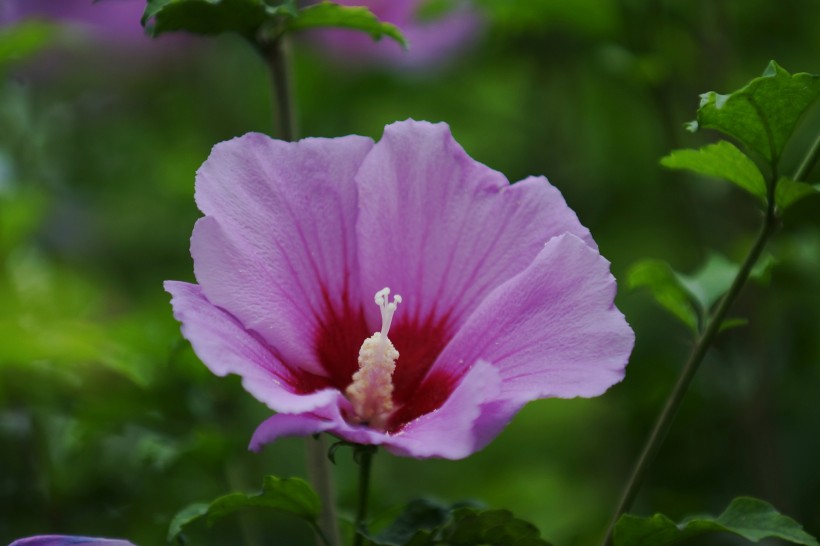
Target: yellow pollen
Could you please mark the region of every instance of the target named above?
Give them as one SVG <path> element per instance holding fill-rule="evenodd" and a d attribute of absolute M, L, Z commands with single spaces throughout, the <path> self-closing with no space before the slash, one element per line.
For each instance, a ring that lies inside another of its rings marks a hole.
<path fill-rule="evenodd" d="M 351 385 L 346 389 L 346 394 L 352 405 L 355 415 L 356 422 L 365 423 L 374 428 L 383 428 L 393 410 L 392 394 L 393 390 L 392 377 L 399 354 L 387 336 L 397 304 L 401 302 L 401 296 L 395 295 L 392 302 L 389 301 L 390 288 L 385 288 L 375 293 L 375 302 L 381 308 L 382 329 L 365 340 L 360 349 L 358 359 L 359 369 L 353 376 Z"/>

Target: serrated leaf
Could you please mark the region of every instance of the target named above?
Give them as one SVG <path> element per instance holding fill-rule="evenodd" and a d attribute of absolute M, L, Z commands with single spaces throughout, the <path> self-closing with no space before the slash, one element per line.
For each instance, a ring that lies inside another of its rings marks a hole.
<path fill-rule="evenodd" d="M 697 114 L 697 121 L 687 126 L 692 131 L 701 127 L 714 129 L 735 138 L 770 162 L 777 162 L 800 117 L 820 95 L 820 76 L 806 73 L 790 74 L 772 60 L 764 73 L 736 92 L 724 95 L 712 92 L 701 95 L 701 102 Z"/>
<path fill-rule="evenodd" d="M 733 183 L 759 198 L 765 204 L 767 197 L 767 190 L 765 181 L 759 169 L 753 161 L 729 141 L 721 141 L 696 150 L 692 149 L 677 150 L 661 159 L 661 164 L 665 167 L 673 169 L 683 169 L 692 171 L 696 173 L 723 179 Z"/>
<path fill-rule="evenodd" d="M 690 301 L 690 296 L 682 285 L 679 278 L 672 268 L 664 261 L 652 259 L 647 259 L 634 264 L 627 275 L 627 284 L 629 288 L 648 287 L 656 301 L 696 333 L 698 329 L 698 315 Z"/>
<path fill-rule="evenodd" d="M 402 47 L 407 48 L 407 42 L 398 28 L 394 25 L 380 21 L 368 8 L 356 6 L 344 6 L 325 1 L 305 8 L 288 24 L 288 30 L 296 31 L 324 27 L 330 27 L 343 28 L 361 31 L 370 35 L 375 40 L 379 40 L 385 36 L 397 41 Z"/>
<path fill-rule="evenodd" d="M 185 31 L 197 34 L 212 35 L 228 32 L 234 32 L 252 38 L 264 23 L 277 16 L 294 16 L 293 7 L 286 3 L 280 6 L 270 6 L 263 0 L 148 0 L 142 19 L 142 24 L 153 37 L 171 31 Z"/>
<path fill-rule="evenodd" d="M 775 201 L 780 210 L 784 210 L 796 202 L 804 197 L 820 192 L 820 185 L 812 185 L 807 183 L 795 181 L 784 177 L 779 180 L 775 192 Z"/>
<path fill-rule="evenodd" d="M 643 518 L 627 514 L 621 517 L 614 530 L 614 546 L 664 546 L 671 545 L 696 536 L 711 533 L 730 533 L 754 542 L 767 538 L 778 538 L 794 544 L 809 546 L 820 546 L 815 538 L 805 532 L 797 522 L 790 518 L 781 514 L 770 504 L 758 499 L 747 497 L 740 497 L 733 500 L 727 509 L 719 517 L 703 516 L 688 519 L 678 524 L 663 514 L 656 514 L 651 517 Z"/>
<path fill-rule="evenodd" d="M 451 513 L 451 508 L 442 505 L 426 499 L 418 499 L 410 502 L 392 523 L 385 529 L 376 535 L 368 538 L 372 544 L 380 546 L 404 546 L 411 543 L 415 537 L 416 543 L 423 543 L 422 538 L 432 539 L 431 532 L 446 523 Z"/>
<path fill-rule="evenodd" d="M 514 517 L 512 513 L 506 510 L 486 510 L 480 511 L 470 508 L 462 508 L 454 511 L 453 522 L 444 529 L 442 533 L 443 543 L 453 546 L 473 546 L 477 544 L 482 544 L 492 546 L 549 546 L 549 543 L 540 538 L 540 533 L 534 525 Z"/>
<path fill-rule="evenodd" d="M 371 546 L 474 546 L 478 544 L 490 546 L 550 546 L 540 536 L 538 529 L 532 524 L 517 518 L 508 510 L 488 510 L 459 504 L 448 507 L 424 500 L 411 501 L 392 524 L 376 536 L 365 536 Z"/>
<path fill-rule="evenodd" d="M 168 541 L 172 541 L 180 534 L 184 527 L 193 522 L 202 519 L 209 525 L 221 518 L 238 510 L 246 508 L 265 508 L 287 513 L 310 522 L 314 523 L 320 512 L 321 505 L 319 497 L 304 480 L 297 478 L 280 478 L 273 476 L 265 476 L 261 493 L 252 495 L 241 493 L 232 493 L 218 498 L 210 503 L 199 503 L 188 506 L 175 516 L 169 528 Z"/>

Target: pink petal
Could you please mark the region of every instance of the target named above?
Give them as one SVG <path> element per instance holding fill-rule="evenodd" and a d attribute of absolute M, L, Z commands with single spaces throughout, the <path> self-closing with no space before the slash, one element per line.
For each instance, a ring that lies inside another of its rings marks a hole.
<path fill-rule="evenodd" d="M 295 414 L 286 414 L 280 413 L 269 418 L 258 427 L 251 440 L 250 449 L 256 451 L 260 450 L 263 446 L 282 437 L 291 436 L 304 436 L 321 432 L 329 432 L 352 443 L 379 445 L 385 442 L 386 436 L 383 432 L 372 429 L 364 425 L 352 425 L 343 417 L 343 410 L 348 414 L 351 408 L 349 402 L 338 392 L 336 401 L 309 413 Z"/>
<path fill-rule="evenodd" d="M 478 360 L 490 360 L 498 369 L 503 383 L 501 399 L 523 403 L 537 398 L 554 397 L 596 396 L 621 379 L 634 343 L 634 334 L 622 315 L 612 303 L 616 289 L 615 280 L 609 272 L 609 263 L 583 241 L 570 233 L 550 240 L 530 266 L 518 275 L 493 291 L 475 311 L 439 357 L 430 374 L 444 371 L 456 376 Z"/>
<path fill-rule="evenodd" d="M 255 431 L 250 442 L 249 449 L 256 452 L 260 451 L 263 446 L 273 442 L 282 437 L 295 436 L 307 436 L 323 432 L 333 427 L 333 422 L 308 413 L 294 414 L 287 414 L 281 413 L 272 416 L 259 425 Z"/>
<path fill-rule="evenodd" d="M 408 120 L 390 125 L 365 160 L 356 178 L 359 186 L 360 208 L 357 230 L 364 296 L 387 286 L 404 298 L 395 316 L 391 337 L 400 353 L 395 377 L 397 402 L 403 403 L 414 396 L 419 383 L 454 332 L 491 291 L 526 268 L 550 238 L 567 232 L 576 234 L 594 248 L 594 242 L 557 190 L 543 178 L 532 177 L 511 186 L 503 175 L 471 159 L 453 138 L 447 125 Z M 378 324 L 377 307 L 366 306 L 370 324 Z M 404 337 L 415 339 L 415 343 L 401 343 Z"/>
<path fill-rule="evenodd" d="M 255 331 L 279 351 L 284 364 L 302 367 L 316 374 L 322 374 L 322 363 L 316 353 L 318 329 L 334 314 L 355 314 L 360 305 L 357 252 L 354 235 L 358 201 L 354 175 L 372 145 L 372 140 L 353 136 L 334 139 L 307 139 L 294 143 L 273 140 L 261 134 L 251 134 L 217 145 L 197 175 L 196 201 L 206 217 L 198 222 L 191 242 L 196 276 L 208 301 L 232 314 L 248 329 Z"/>
<path fill-rule="evenodd" d="M 574 233 L 594 245 L 588 231 L 580 225 L 574 212 L 567 207 L 559 192 L 543 178 L 530 178 L 511 186 L 503 175 L 471 159 L 453 138 L 447 125 L 410 121 L 391 124 L 364 162 L 357 177 L 360 195 L 360 213 L 357 228 L 364 295 L 368 295 L 385 286 L 402 295 L 405 302 L 396 319 L 409 314 L 423 316 L 450 313 L 455 323 L 460 323 L 490 291 L 522 270 L 531 262 L 549 239 L 566 232 Z"/>
<path fill-rule="evenodd" d="M 395 454 L 417 458 L 438 457 L 450 459 L 460 459 L 466 457 L 486 445 L 482 431 L 478 430 L 480 416 L 484 413 L 483 408 L 497 399 L 501 391 L 501 380 L 498 370 L 486 361 L 479 361 L 468 372 L 446 401 L 438 410 L 422 416 L 406 425 L 402 431 L 391 436 L 384 442 L 388 450 Z"/>
<path fill-rule="evenodd" d="M 309 413 L 297 414 L 277 414 L 264 421 L 257 429 L 251 441 L 250 450 L 259 451 L 264 445 L 286 436 L 304 436 L 321 432 L 328 432 L 349 442 L 372 445 L 383 445 L 390 453 L 418 458 L 438 457 L 452 459 L 464 458 L 484 446 L 488 440 L 479 420 L 490 408 L 501 392 L 501 379 L 499 373 L 490 363 L 480 361 L 466 374 L 447 400 L 438 410 L 425 415 L 408 424 L 398 433 L 387 433 L 372 429 L 364 425 L 351 424 L 343 415 L 349 410 L 349 403 L 339 393 L 337 402 Z"/>
<path fill-rule="evenodd" d="M 225 311 L 212 305 L 204 296 L 200 286 L 176 281 L 166 281 L 164 287 L 171 294 L 175 318 L 181 322 L 183 336 L 190 341 L 197 355 L 215 375 L 222 376 L 232 373 L 240 375 L 243 379 L 243 387 L 256 398 L 275 411 L 306 412 L 335 401 L 338 392 L 333 389 L 323 389 L 308 395 L 301 395 L 295 392 L 301 380 L 276 357 L 274 351 L 259 337 L 244 329 L 237 319 Z"/>

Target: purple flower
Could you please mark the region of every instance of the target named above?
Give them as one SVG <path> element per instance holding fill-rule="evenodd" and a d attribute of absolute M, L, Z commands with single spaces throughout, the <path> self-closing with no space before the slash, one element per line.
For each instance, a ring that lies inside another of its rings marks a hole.
<path fill-rule="evenodd" d="M 97 546 L 135 546 L 126 540 L 94 538 L 74 536 L 52 535 L 45 535 L 20 539 L 13 542 L 8 546 L 64 546 L 90 544 Z"/>
<path fill-rule="evenodd" d="M 369 36 L 361 32 L 343 29 L 320 30 L 311 33 L 318 42 L 324 45 L 327 53 L 344 61 L 353 58 L 357 60 L 367 59 L 387 65 L 424 66 L 437 63 L 448 58 L 474 41 L 482 24 L 481 18 L 470 2 L 456 1 L 452 9 L 438 17 L 423 21 L 419 11 L 426 2 L 419 0 L 333 0 L 337 4 L 368 7 L 380 20 L 396 25 L 408 41 L 409 49 L 405 50 L 393 40 L 384 38 L 376 42 Z"/>
<path fill-rule="evenodd" d="M 4 0 L 0 12 L 0 22 L 10 22 L 28 18 L 44 18 L 75 25 L 88 31 L 96 37 L 118 42 L 133 41 L 133 42 L 150 43 L 150 38 L 146 36 L 140 22 L 141 15 L 145 7 L 145 0 L 107 0 L 94 3 L 90 0 Z"/>
<path fill-rule="evenodd" d="M 378 144 L 358 135 L 332 139 L 312 138 L 289 144 L 254 133 L 217 145 L 197 174 L 196 202 L 205 215 L 195 226 L 191 242 L 197 284 L 167 281 L 175 315 L 200 358 L 216 375 L 239 374 L 245 389 L 278 413 L 259 425 L 250 444 L 253 450 L 282 436 L 327 432 L 354 443 L 383 445 L 392 453 L 416 457 L 462 458 L 486 445 L 527 401 L 549 397 L 597 396 L 622 378 L 633 343 L 633 332 L 613 304 L 616 283 L 590 235 L 554 187 L 544 177 L 530 177 L 511 186 L 501 174 L 471 159 L 452 137 L 447 125 L 410 121 L 389 125 Z"/>

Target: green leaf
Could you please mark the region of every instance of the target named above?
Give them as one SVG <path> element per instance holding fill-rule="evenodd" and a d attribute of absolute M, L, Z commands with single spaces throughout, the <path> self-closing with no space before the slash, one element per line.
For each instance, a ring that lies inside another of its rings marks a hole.
<path fill-rule="evenodd" d="M 772 60 L 764 73 L 736 92 L 725 95 L 711 92 L 702 95 L 696 121 L 689 124 L 689 129 L 693 131 L 701 127 L 714 129 L 737 139 L 771 163 L 777 162 L 800 117 L 820 95 L 820 76 L 806 73 L 790 74 Z"/>
<path fill-rule="evenodd" d="M 0 29 L 0 68 L 11 62 L 18 61 L 33 56 L 47 47 L 53 42 L 57 34 L 58 27 L 52 24 L 41 21 L 32 20 L 23 22 Z"/>
<path fill-rule="evenodd" d="M 691 303 L 690 296 L 681 284 L 679 277 L 667 263 L 660 260 L 646 259 L 634 264 L 627 275 L 627 284 L 629 288 L 648 287 L 651 291 L 654 298 L 657 302 L 685 324 L 694 332 L 698 332 L 698 315 Z"/>
<path fill-rule="evenodd" d="M 385 529 L 376 535 L 368 538 L 372 544 L 380 546 L 403 546 L 409 544 L 415 537 L 418 542 L 426 544 L 423 539 L 432 540 L 431 533 L 436 529 L 445 525 L 451 513 L 451 508 L 425 499 L 417 499 L 410 502 L 393 522 Z"/>
<path fill-rule="evenodd" d="M 731 262 L 721 255 L 711 254 L 700 268 L 689 276 L 673 270 L 664 260 L 646 259 L 635 264 L 627 274 L 627 286 L 632 289 L 647 286 L 657 302 L 697 333 L 700 320 L 729 289 L 737 274 L 740 266 Z M 775 259 L 768 255 L 758 261 L 750 274 L 750 278 L 765 281 Z M 738 318 L 731 323 L 722 325 L 724 329 L 739 325 Z"/>
<path fill-rule="evenodd" d="M 784 177 L 778 181 L 775 192 L 775 200 L 777 205 L 781 211 L 786 209 L 794 203 L 806 196 L 820 192 L 820 185 L 812 185 L 807 183 L 795 181 Z"/>
<path fill-rule="evenodd" d="M 749 323 L 748 319 L 742 318 L 732 318 L 726 319 L 721 323 L 719 330 L 721 332 L 732 329 L 745 326 Z"/>
<path fill-rule="evenodd" d="M 324 1 L 298 10 L 293 0 L 288 0 L 278 5 L 271 5 L 265 0 L 149 0 L 141 20 L 148 32 L 154 36 L 173 31 L 186 31 L 197 34 L 212 35 L 228 32 L 236 32 L 255 42 L 261 29 L 273 30 L 275 36 L 281 33 L 324 27 L 335 27 L 356 30 L 368 33 L 373 39 L 378 40 L 385 36 L 393 39 L 406 48 L 407 44 L 397 26 L 380 21 L 367 7 L 344 6 Z"/>
<path fill-rule="evenodd" d="M 762 500 L 746 497 L 740 497 L 733 500 L 727 509 L 717 518 L 710 516 L 701 516 L 688 519 L 677 525 L 664 514 L 657 514 L 651 517 L 643 518 L 627 514 L 621 517 L 615 528 L 614 537 L 614 546 L 663 546 L 675 544 L 702 534 L 720 532 L 733 534 L 754 542 L 767 538 L 778 538 L 794 544 L 809 546 L 820 546 L 815 538 L 805 532 L 799 524 L 792 519 L 777 512 L 775 508 Z"/>
<path fill-rule="evenodd" d="M 708 145 L 698 150 L 688 149 L 674 151 L 669 155 L 661 159 L 661 164 L 667 168 L 676 169 L 685 169 L 701 174 L 721 178 L 733 183 L 759 198 L 766 204 L 767 190 L 765 181 L 760 171 L 753 161 L 729 141 L 721 141 L 714 144 Z"/>
<path fill-rule="evenodd" d="M 706 261 L 697 271 L 690 275 L 675 273 L 680 284 L 694 299 L 703 310 L 709 310 L 730 288 L 741 266 L 730 261 L 718 254 L 710 254 Z M 773 258 L 769 255 L 759 260 L 749 275 L 751 279 L 761 280 L 765 279 L 774 262 Z"/>
<path fill-rule="evenodd" d="M 209 526 L 217 520 L 238 510 L 246 508 L 267 508 L 291 514 L 314 524 L 320 512 L 321 505 L 318 496 L 304 480 L 297 478 L 288 478 L 284 479 L 273 476 L 265 476 L 262 492 L 254 495 L 234 493 L 223 496 L 210 503 L 199 503 L 188 506 L 175 516 L 169 528 L 168 541 L 173 541 L 182 531 L 186 525 L 203 518 Z"/>
<path fill-rule="evenodd" d="M 478 544 L 494 546 L 549 546 L 549 543 L 540 538 L 540 533 L 534 525 L 514 517 L 512 513 L 506 510 L 489 510 L 479 511 L 469 508 L 462 508 L 455 511 L 453 515 L 453 521 L 442 532 L 443 543 L 453 546 L 473 546 Z"/>
<path fill-rule="evenodd" d="M 487 510 L 460 504 L 448 507 L 424 500 L 411 501 L 392 524 L 376 536 L 365 535 L 370 546 L 474 546 L 479 544 L 490 546 L 549 546 L 549 543 L 540 538 L 540 533 L 534 525 L 519 519 L 507 510 Z"/>
<path fill-rule="evenodd" d="M 142 17 L 142 23 L 150 34 L 154 36 L 173 31 L 185 31 L 197 34 L 213 35 L 225 32 L 236 32 L 252 39 L 262 25 L 277 16 L 294 16 L 293 7 L 288 4 L 277 6 L 268 5 L 264 0 L 149 0 Z"/>
<path fill-rule="evenodd" d="M 374 40 L 378 40 L 386 36 L 398 42 L 402 47 L 407 48 L 407 42 L 397 27 L 391 24 L 382 22 L 367 7 L 344 6 L 325 1 L 305 8 L 288 24 L 288 30 L 294 31 L 322 27 L 332 27 L 352 29 L 368 33 Z"/>

